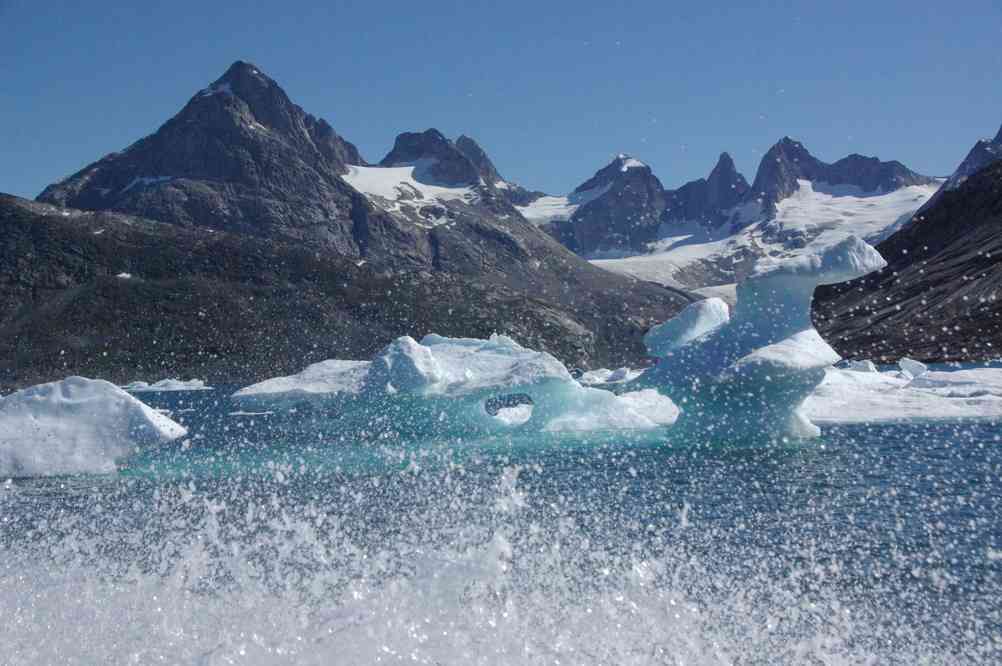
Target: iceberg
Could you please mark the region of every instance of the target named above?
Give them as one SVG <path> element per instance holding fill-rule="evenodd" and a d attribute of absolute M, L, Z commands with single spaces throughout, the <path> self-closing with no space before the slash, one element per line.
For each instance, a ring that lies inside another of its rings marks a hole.
<path fill-rule="evenodd" d="M 144 381 L 135 381 L 120 387 L 124 390 L 135 393 L 138 392 L 157 392 L 190 391 L 208 390 L 212 388 L 206 385 L 205 381 L 199 379 L 183 380 L 170 378 L 160 380 L 152 384 Z"/>
<path fill-rule="evenodd" d="M 607 429 L 651 429 L 672 423 L 677 412 L 670 400 L 651 391 L 635 391 L 620 395 L 578 383 L 561 362 L 548 353 L 525 348 L 507 336 L 493 335 L 486 340 L 445 337 L 429 333 L 420 342 L 408 336 L 397 338 L 370 361 L 327 360 L 310 366 L 295 376 L 273 378 L 241 389 L 231 396 L 238 404 L 258 407 L 287 405 L 304 401 L 339 410 L 343 424 L 370 432 L 382 429 L 441 434 L 450 431 L 490 433 L 516 428 L 557 431 Z"/>
<path fill-rule="evenodd" d="M 662 357 L 719 327 L 730 319 L 729 307 L 725 301 L 718 297 L 712 297 L 692 303 L 682 310 L 676 317 L 651 328 L 644 337 L 645 345 L 652 357 Z"/>
<path fill-rule="evenodd" d="M 185 436 L 186 429 L 109 382 L 69 376 L 66 380 L 34 386 L 0 398 L 0 477 L 29 476 L 81 473 L 105 473 L 115 471 L 117 462 L 144 446 L 158 445 Z"/>
<path fill-rule="evenodd" d="M 919 377 L 926 373 L 928 369 L 926 365 L 918 361 L 903 356 L 898 362 L 898 366 L 905 377 L 909 379 Z"/>
<path fill-rule="evenodd" d="M 872 361 L 868 360 L 849 360 L 845 369 L 854 372 L 877 373 L 878 369 Z"/>
<path fill-rule="evenodd" d="M 689 429 L 705 437 L 739 438 L 760 436 L 805 438 L 820 435 L 820 429 L 810 421 L 801 408 L 803 402 L 824 380 L 827 368 L 841 359 L 814 329 L 810 317 L 811 300 L 816 286 L 852 279 L 883 267 L 886 263 L 873 247 L 856 237 L 852 236 L 818 254 L 801 255 L 781 262 L 773 261 L 759 267 L 747 280 L 737 285 L 737 302 L 731 316 L 723 303 L 701 301 L 690 305 L 674 319 L 648 333 L 649 351 L 659 359 L 657 364 L 626 387 L 630 388 L 653 388 L 671 398 L 682 409 L 675 428 Z"/>
<path fill-rule="evenodd" d="M 913 422 L 949 419 L 980 420 L 1002 420 L 1002 368 L 983 368 L 949 371 L 930 371 L 917 378 L 911 379 L 896 371 L 878 372 L 860 372 L 849 369 L 828 368 L 823 381 L 804 403 L 803 410 L 812 422 L 826 424 Z"/>

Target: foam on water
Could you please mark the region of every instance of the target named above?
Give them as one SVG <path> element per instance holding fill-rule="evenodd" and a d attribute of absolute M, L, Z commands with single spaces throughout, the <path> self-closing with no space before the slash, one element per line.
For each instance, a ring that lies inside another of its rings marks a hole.
<path fill-rule="evenodd" d="M 481 664 L 978 663 L 999 657 L 996 566 L 985 555 L 972 573 L 949 560 L 987 546 L 966 541 L 962 516 L 977 522 L 998 509 L 998 484 L 969 490 L 961 506 L 953 495 L 965 487 L 945 468 L 934 467 L 938 455 L 957 456 L 947 443 L 912 462 L 943 486 L 941 494 L 896 486 L 893 474 L 881 482 L 853 483 L 852 455 L 832 457 L 820 449 L 709 451 L 665 448 L 657 439 L 591 441 L 538 435 L 523 441 L 367 444 L 367 465 L 321 443 L 314 452 L 331 462 L 326 473 L 295 450 L 256 444 L 226 472 L 197 477 L 176 461 L 160 460 L 171 469 L 137 465 L 118 477 L 17 480 L 0 488 L 0 637 L 12 663 L 368 664 L 372 663 Z M 885 451 L 888 470 L 916 448 L 928 431 L 908 433 L 903 449 Z M 233 439 L 225 446 L 192 447 L 186 453 L 206 463 L 239 448 Z M 982 595 L 954 596 L 964 575 L 981 576 Z M 913 520 L 925 506 L 929 523 L 894 525 L 887 516 Z M 985 468 L 981 461 L 966 470 L 973 483 Z M 945 442 L 951 433 L 932 433 L 933 441 Z M 862 503 L 856 492 L 873 493 Z"/>

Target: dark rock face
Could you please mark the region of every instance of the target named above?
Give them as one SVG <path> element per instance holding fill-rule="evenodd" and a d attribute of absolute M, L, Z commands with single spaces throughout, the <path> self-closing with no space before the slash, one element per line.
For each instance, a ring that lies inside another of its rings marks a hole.
<path fill-rule="evenodd" d="M 418 165 L 414 173 L 417 180 L 431 184 L 453 187 L 458 187 L 478 184 L 480 177 L 477 167 L 449 140 L 436 129 L 430 129 L 420 133 L 402 133 L 397 137 L 393 148 L 379 164 L 385 167 L 408 165 Z"/>
<path fill-rule="evenodd" d="M 978 141 L 958 167 L 940 189 L 916 214 L 916 216 L 922 215 L 936 204 L 944 192 L 955 190 L 969 177 L 988 166 L 1002 159 L 1002 127 L 994 139 L 983 139 Z"/>
<path fill-rule="evenodd" d="M 749 190 L 749 186 L 743 175 L 738 172 L 730 155 L 725 152 L 720 155 L 717 163 L 707 178 L 701 178 L 687 183 L 670 194 L 668 207 L 665 212 L 666 222 L 689 221 L 697 221 L 710 225 L 721 223 L 726 216 L 725 212 L 740 203 Z"/>
<path fill-rule="evenodd" d="M 798 180 L 806 180 L 834 185 L 854 185 L 867 192 L 882 190 L 891 191 L 905 186 L 929 184 L 936 180 L 913 172 L 897 161 L 883 162 L 874 157 L 866 157 L 854 154 L 830 164 L 821 161 L 810 154 L 803 144 L 786 136 L 771 148 L 762 159 L 753 184 L 746 198 L 761 200 L 766 215 L 775 214 L 777 203 L 798 191 Z"/>
<path fill-rule="evenodd" d="M 481 179 L 486 183 L 493 186 L 504 181 L 486 152 L 482 148 L 475 140 L 465 135 L 462 135 L 455 140 L 455 147 L 475 166 Z"/>
<path fill-rule="evenodd" d="M 633 253 L 643 251 L 648 243 L 655 239 L 666 207 L 667 195 L 661 183 L 648 166 L 626 155 L 619 155 L 613 161 L 576 189 L 569 198 L 583 202 L 569 220 L 551 223 L 547 230 L 564 245 L 579 254 L 587 256 L 605 253 Z"/>
<path fill-rule="evenodd" d="M 116 210 L 181 225 L 207 227 L 269 237 L 311 240 L 345 254 L 362 254 L 353 227 L 366 222 L 373 211 L 338 177 L 349 163 L 362 163 L 356 147 L 337 135 L 327 122 L 313 117 L 291 102 L 279 86 L 251 63 L 237 62 L 209 87 L 195 94 L 180 112 L 154 133 L 123 151 L 106 156 L 59 183 L 46 187 L 38 200 L 88 210 Z"/>
<path fill-rule="evenodd" d="M 890 264 L 881 271 L 852 282 L 818 289 L 815 295 L 814 318 L 819 331 L 844 356 L 857 359 L 894 360 L 904 356 L 930 361 L 998 359 L 1002 345 L 1002 162 L 997 162 L 965 178 L 955 189 L 943 190 L 937 202 L 920 216 L 876 247 Z"/>
<path fill-rule="evenodd" d="M 119 213 L 77 211 L 0 195 L 0 390 L 77 374 L 97 376 L 120 382 L 169 376 L 197 377 L 216 382 L 248 382 L 297 371 L 309 363 L 328 358 L 367 358 L 399 334 L 419 337 L 431 331 L 450 336 L 487 337 L 493 332 L 507 332 L 524 344 L 552 352 L 567 363 L 586 367 L 636 362 L 644 356 L 642 336 L 649 326 L 677 311 L 688 298 L 653 285 L 630 283 L 599 270 L 575 270 L 576 258 L 538 269 L 546 276 L 563 267 L 566 280 L 536 280 L 532 289 L 510 287 L 495 276 L 528 249 L 515 243 L 494 259 L 502 268 L 472 276 L 418 268 L 392 272 L 299 243 L 161 223 Z M 455 242 L 445 244 L 441 251 L 461 255 L 471 248 Z M 474 247 L 496 232 L 485 226 L 468 243 Z"/>

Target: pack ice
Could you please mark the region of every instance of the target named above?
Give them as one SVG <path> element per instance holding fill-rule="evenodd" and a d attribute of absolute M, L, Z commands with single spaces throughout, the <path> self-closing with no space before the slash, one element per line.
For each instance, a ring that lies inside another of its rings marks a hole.
<path fill-rule="evenodd" d="M 329 360 L 312 365 L 297 375 L 272 379 L 238 390 L 232 398 L 246 406 L 259 407 L 306 400 L 338 410 L 345 425 L 368 430 L 390 428 L 396 431 L 442 432 L 493 432 L 513 428 L 527 428 L 552 431 L 633 428 L 651 428 L 671 423 L 678 412 L 671 402 L 652 390 L 633 391 L 620 395 L 583 385 L 572 378 L 565 366 L 550 354 L 525 348 L 504 335 L 493 335 L 487 340 L 451 338 L 430 334 L 419 342 L 408 336 L 397 338 L 370 361 Z"/>
<path fill-rule="evenodd" d="M 114 471 L 116 462 L 142 446 L 155 445 L 185 436 L 186 429 L 109 382 L 71 377 L 61 381 L 33 386 L 0 399 L 0 477 L 85 473 L 102 473 Z"/>

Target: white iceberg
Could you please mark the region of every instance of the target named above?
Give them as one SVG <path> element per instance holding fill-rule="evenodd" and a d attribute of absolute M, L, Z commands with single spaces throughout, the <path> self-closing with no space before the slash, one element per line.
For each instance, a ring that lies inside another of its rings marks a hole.
<path fill-rule="evenodd" d="M 951 419 L 980 420 L 1002 420 L 1002 368 L 982 368 L 967 370 L 927 372 L 918 378 L 910 379 L 895 371 L 870 373 L 830 368 L 826 373 L 824 380 L 804 403 L 803 411 L 813 422 L 825 424 L 911 422 Z"/>
<path fill-rule="evenodd" d="M 385 428 L 443 432 L 452 429 L 487 432 L 519 427 L 543 430 L 563 430 L 637 428 L 652 429 L 671 422 L 677 412 L 669 399 L 647 393 L 619 396 L 604 390 L 588 387 L 573 379 L 565 366 L 550 354 L 525 348 L 506 336 L 494 335 L 486 340 L 451 338 L 430 334 L 419 342 L 405 335 L 391 343 L 371 361 L 326 361 L 312 365 L 297 375 L 275 378 L 241 389 L 231 396 L 236 402 L 257 407 L 307 401 L 339 408 L 343 420 L 366 430 Z"/>
<path fill-rule="evenodd" d="M 627 367 L 621 367 L 614 370 L 602 368 L 585 372 L 578 378 L 578 382 L 586 386 L 599 386 L 609 384 L 615 384 L 630 381 L 640 376 L 645 371 L 642 369 L 635 369 Z"/>
<path fill-rule="evenodd" d="M 693 304 L 678 316 L 678 326 L 661 326 L 662 333 L 654 337 L 651 352 L 662 356 L 658 364 L 628 386 L 654 388 L 670 397 L 682 410 L 676 427 L 685 427 L 705 436 L 736 437 L 758 436 L 781 437 L 812 437 L 821 433 L 799 407 L 825 377 L 825 370 L 840 358 L 815 330 L 810 319 L 811 296 L 818 285 L 845 281 L 881 268 L 886 264 L 873 247 L 852 236 L 827 250 L 762 267 L 737 287 L 737 300 L 733 315 L 725 318 L 721 304 L 703 305 Z"/>
<path fill-rule="evenodd" d="M 906 378 L 915 378 L 920 376 L 927 372 L 928 369 L 926 365 L 918 361 L 906 357 L 899 359 L 898 364 L 899 368 Z"/>
<path fill-rule="evenodd" d="M 877 373 L 878 369 L 872 361 L 868 360 L 849 360 L 845 369 L 849 371 L 871 373 Z"/>
<path fill-rule="evenodd" d="M 296 375 L 272 378 L 241 389 L 231 397 L 243 404 L 279 405 L 310 400 L 324 401 L 340 396 L 359 394 L 370 365 L 370 361 L 326 360 L 311 365 Z"/>
<path fill-rule="evenodd" d="M 116 463 L 141 447 L 161 444 L 185 436 L 186 429 L 109 382 L 71 377 L 62 381 L 33 386 L 0 399 L 0 477 L 109 472 L 116 470 Z"/>
<path fill-rule="evenodd" d="M 672 319 L 651 328 L 644 337 L 644 343 L 650 354 L 655 357 L 662 357 L 726 323 L 730 317 L 729 307 L 722 298 L 712 297 L 690 304 Z"/>
<path fill-rule="evenodd" d="M 200 379 L 182 380 L 171 378 L 166 378 L 158 381 L 152 384 L 144 381 L 135 381 L 121 387 L 122 389 L 133 393 L 142 392 L 158 392 L 191 391 L 210 390 L 212 387 L 206 385 L 205 381 Z"/>

